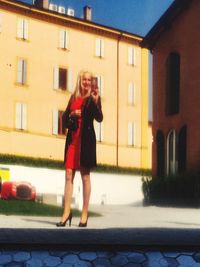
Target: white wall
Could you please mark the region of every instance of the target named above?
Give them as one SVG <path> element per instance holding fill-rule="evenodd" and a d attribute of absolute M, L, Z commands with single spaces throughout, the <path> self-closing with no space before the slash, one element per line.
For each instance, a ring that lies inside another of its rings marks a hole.
<path fill-rule="evenodd" d="M 118 205 L 127 204 L 132 204 L 142 202 L 143 196 L 141 188 L 142 184 L 140 176 L 127 175 L 117 174 L 99 173 L 91 172 L 91 178 L 92 190 L 90 204 L 120 204 Z M 27 167 L 16 165 L 5 165 L 1 164 L 0 167 L 4 167 L 9 168 L 10 172 L 10 180 L 15 181 L 27 181 L 36 187 L 36 194 L 54 194 L 59 196 L 63 195 L 64 190 L 65 174 L 65 170 L 59 170 L 43 168 L 39 168 Z M 77 172 L 75 177 L 74 184 L 74 193 L 75 205 L 80 209 L 82 205 L 82 186 L 81 177 L 79 172 Z"/>

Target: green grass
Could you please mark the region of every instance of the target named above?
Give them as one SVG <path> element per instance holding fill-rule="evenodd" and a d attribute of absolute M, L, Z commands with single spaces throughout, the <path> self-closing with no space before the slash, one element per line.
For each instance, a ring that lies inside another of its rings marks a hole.
<path fill-rule="evenodd" d="M 42 216 L 59 217 L 62 215 L 63 209 L 62 207 L 44 204 L 32 201 L 11 200 L 0 200 L 0 214 L 9 215 L 14 215 L 35 216 Z M 73 209 L 73 216 L 75 217 L 80 216 L 80 211 Z M 89 216 L 100 216 L 100 214 L 92 212 L 89 212 Z"/>
<path fill-rule="evenodd" d="M 64 170 L 64 166 L 63 161 L 48 159 L 29 157 L 16 155 L 6 154 L 1 154 L 0 152 L 0 163 L 5 164 L 13 164 L 32 167 L 41 167 L 46 168 L 59 169 Z M 98 166 L 92 171 L 97 172 L 105 173 L 122 174 L 126 174 L 135 175 L 133 174 L 140 175 L 149 175 L 151 174 L 151 170 L 147 169 L 141 169 L 130 167 L 122 167 L 110 165 L 102 164 L 98 164 Z"/>

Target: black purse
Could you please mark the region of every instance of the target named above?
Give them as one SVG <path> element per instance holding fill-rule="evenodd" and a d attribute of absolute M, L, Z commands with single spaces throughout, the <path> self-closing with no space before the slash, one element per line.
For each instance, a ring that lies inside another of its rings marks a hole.
<path fill-rule="evenodd" d="M 67 120 L 67 125 L 66 125 L 68 129 L 72 131 L 76 131 L 78 127 L 78 118 L 76 117 L 69 117 L 68 122 Z"/>

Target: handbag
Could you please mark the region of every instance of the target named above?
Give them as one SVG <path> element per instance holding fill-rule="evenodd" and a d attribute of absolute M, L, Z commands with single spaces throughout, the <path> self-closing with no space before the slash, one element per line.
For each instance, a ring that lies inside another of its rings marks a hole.
<path fill-rule="evenodd" d="M 76 131 L 78 127 L 78 118 L 76 117 L 69 117 L 68 121 L 67 122 L 67 127 L 69 130 Z"/>

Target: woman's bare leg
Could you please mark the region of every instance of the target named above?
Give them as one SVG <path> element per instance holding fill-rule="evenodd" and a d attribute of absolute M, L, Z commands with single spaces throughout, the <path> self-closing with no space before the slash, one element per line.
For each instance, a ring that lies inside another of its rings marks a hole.
<path fill-rule="evenodd" d="M 91 191 L 90 171 L 90 170 L 85 168 L 81 168 L 80 173 L 81 171 L 81 175 L 83 186 L 83 204 L 81 218 L 80 222 L 85 223 L 87 220 L 88 215 L 89 203 Z"/>
<path fill-rule="evenodd" d="M 62 217 L 61 222 L 65 221 L 68 217 L 70 213 L 71 207 L 71 203 L 73 191 L 73 183 L 75 174 L 75 170 L 69 169 L 66 170 L 65 178 L 65 182 L 64 197 L 64 209 Z"/>

